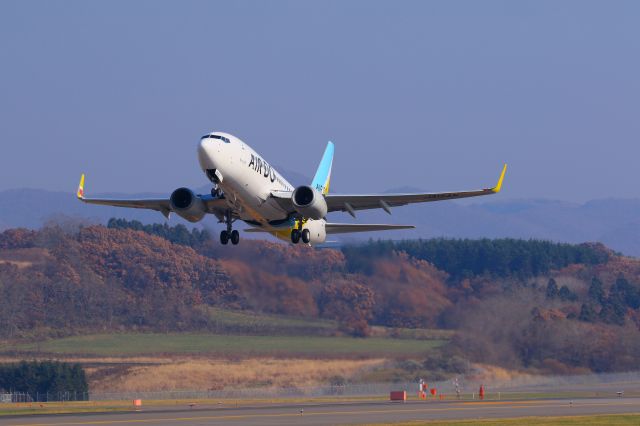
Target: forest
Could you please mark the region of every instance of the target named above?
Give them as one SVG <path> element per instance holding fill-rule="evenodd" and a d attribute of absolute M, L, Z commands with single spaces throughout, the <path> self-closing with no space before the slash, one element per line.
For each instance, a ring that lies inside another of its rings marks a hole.
<path fill-rule="evenodd" d="M 49 401 L 63 399 L 83 399 L 88 390 L 88 385 L 84 371 L 78 363 L 69 363 L 53 361 L 22 361 L 18 363 L 0 364 L 0 390 L 15 392 L 28 393 L 34 400 L 45 400 Z"/>
<path fill-rule="evenodd" d="M 366 339 L 373 326 L 446 329 L 456 332 L 444 351 L 472 361 L 544 372 L 622 371 L 635 368 L 640 360 L 640 260 L 620 256 L 598 243 L 574 245 L 532 240 L 455 240 L 371 241 L 363 244 L 321 249 L 250 239 L 235 247 L 223 247 L 206 232 L 181 226 L 149 225 L 114 218 L 105 226 L 78 226 L 73 228 L 50 225 L 39 230 L 9 229 L 0 234 L 0 339 L 11 341 L 102 332 L 139 331 L 159 332 L 220 330 L 210 312 L 217 309 L 285 315 L 300 318 L 320 318 L 338 321 L 342 334 Z"/>

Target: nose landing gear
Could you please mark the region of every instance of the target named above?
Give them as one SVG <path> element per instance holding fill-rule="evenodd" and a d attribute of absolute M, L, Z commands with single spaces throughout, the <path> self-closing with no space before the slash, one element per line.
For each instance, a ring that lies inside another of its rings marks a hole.
<path fill-rule="evenodd" d="M 210 193 L 213 198 L 224 198 L 224 194 L 221 188 L 220 188 L 217 184 L 213 186 Z"/>

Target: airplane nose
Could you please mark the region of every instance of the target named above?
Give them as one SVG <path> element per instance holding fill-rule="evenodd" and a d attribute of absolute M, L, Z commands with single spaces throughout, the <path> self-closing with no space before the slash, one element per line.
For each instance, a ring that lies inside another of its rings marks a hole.
<path fill-rule="evenodd" d="M 215 146 L 215 139 L 208 138 L 204 138 L 199 141 L 197 150 L 198 152 L 198 158 L 201 165 L 203 169 L 214 168 L 213 161 L 213 157 Z"/>
<path fill-rule="evenodd" d="M 199 155 L 206 153 L 208 148 L 211 144 L 211 139 L 207 138 L 204 138 L 199 141 L 198 147 L 198 151 Z"/>

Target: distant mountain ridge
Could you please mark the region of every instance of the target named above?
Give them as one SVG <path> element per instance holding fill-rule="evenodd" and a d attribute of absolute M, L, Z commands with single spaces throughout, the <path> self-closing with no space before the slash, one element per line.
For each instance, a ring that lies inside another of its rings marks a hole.
<path fill-rule="evenodd" d="M 601 242 L 613 249 L 628 255 L 640 256 L 640 199 L 603 199 L 589 201 L 583 204 L 541 199 L 501 200 L 497 199 L 482 203 L 464 204 L 455 202 L 427 204 L 422 206 L 410 206 L 393 210 L 393 222 L 414 224 L 419 228 L 412 232 L 404 232 L 406 239 L 413 236 L 420 237 L 491 238 L 506 237 L 529 239 L 531 238 L 576 243 L 591 241 Z M 390 220 L 386 214 L 379 212 L 364 212 L 358 216 L 358 221 L 381 220 Z"/>
<path fill-rule="evenodd" d="M 579 203 L 543 199 L 495 200 L 470 204 L 457 202 L 431 203 L 395 208 L 390 216 L 381 211 L 358 212 L 355 220 L 346 214 L 335 213 L 330 215 L 329 221 L 414 224 L 418 229 L 407 231 L 347 235 L 341 236 L 340 241 L 354 241 L 372 238 L 400 239 L 442 237 L 463 238 L 486 238 L 508 237 L 528 239 L 532 238 L 575 243 L 590 241 L 598 241 L 617 251 L 634 256 L 640 256 L 640 199 L 600 199 Z M 144 223 L 163 222 L 164 218 L 158 212 L 102 206 L 87 205 L 77 201 L 73 192 L 58 192 L 34 189 L 13 189 L 0 192 L 0 229 L 20 227 L 38 228 L 48 221 L 63 217 L 77 218 L 92 223 L 105 223 L 111 216 L 138 220 Z M 97 196 L 122 197 L 166 197 L 170 194 L 155 193 L 115 194 L 91 194 Z M 178 223 L 183 220 L 173 215 L 169 223 Z M 195 188 L 198 193 L 207 193 L 208 187 Z M 215 224 L 214 218 L 205 219 L 204 225 Z"/>

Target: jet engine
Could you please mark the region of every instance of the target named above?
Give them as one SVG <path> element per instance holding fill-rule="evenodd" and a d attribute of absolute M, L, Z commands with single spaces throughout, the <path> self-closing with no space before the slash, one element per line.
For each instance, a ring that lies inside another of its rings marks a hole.
<path fill-rule="evenodd" d="M 324 196 L 310 186 L 300 186 L 293 191 L 292 198 L 293 204 L 296 211 L 306 218 L 315 219 L 317 220 L 325 217 L 328 210 Z"/>
<path fill-rule="evenodd" d="M 308 220 L 303 226 L 303 231 L 308 228 L 310 235 L 310 244 L 320 244 L 326 241 L 326 232 L 325 228 L 326 220 Z"/>
<path fill-rule="evenodd" d="M 199 222 L 205 215 L 207 210 L 205 205 L 201 198 L 194 194 L 193 191 L 184 187 L 174 190 L 170 197 L 170 202 L 171 208 L 176 214 L 190 222 Z"/>

